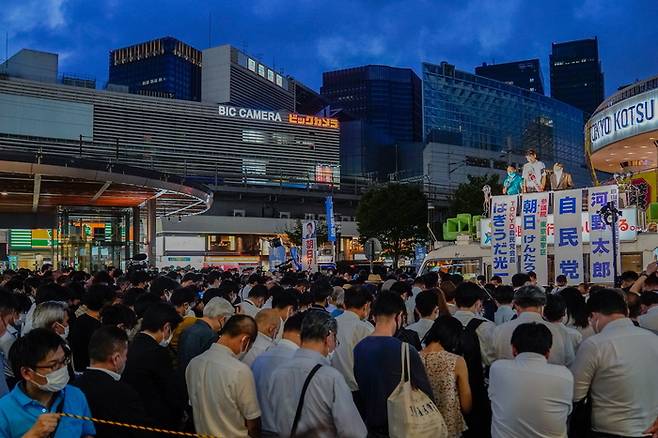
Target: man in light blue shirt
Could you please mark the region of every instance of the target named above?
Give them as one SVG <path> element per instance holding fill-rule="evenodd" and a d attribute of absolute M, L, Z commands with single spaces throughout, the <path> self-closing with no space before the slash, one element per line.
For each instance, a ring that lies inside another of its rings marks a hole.
<path fill-rule="evenodd" d="M 305 315 L 301 329 L 301 347 L 288 362 L 279 366 L 274 372 L 267 390 L 267 397 L 274 408 L 276 431 L 279 437 L 286 438 L 291 436 L 293 422 L 304 384 L 312 369 L 317 365 L 321 365 L 310 381 L 304 398 L 304 402 L 295 436 L 312 436 L 318 438 L 363 438 L 367 436 L 367 430 L 354 403 L 352 395 L 342 374 L 332 367 L 327 357 L 336 349 L 336 320 L 327 311 L 309 310 Z"/>
<path fill-rule="evenodd" d="M 91 422 L 71 418 L 61 417 L 57 413 L 65 413 L 82 416 L 90 417 L 91 413 L 85 397 L 81 390 L 68 384 L 69 376 L 67 366 L 71 361 L 64 349 L 64 341 L 54 332 L 44 329 L 34 329 L 24 337 L 16 341 L 11 352 L 10 359 L 13 371 L 19 382 L 11 392 L 0 400 L 0 437 L 7 438 L 37 437 L 72 438 L 90 437 L 95 435 L 95 428 Z"/>
<path fill-rule="evenodd" d="M 275 436 L 276 427 L 274 415 L 274 408 L 266 392 L 269 385 L 272 384 L 272 377 L 273 373 L 278 366 L 289 361 L 294 355 L 299 348 L 301 341 L 300 333 L 302 321 L 304 317 L 304 313 L 297 313 L 287 319 L 284 325 L 283 336 L 281 340 L 274 346 L 256 358 L 251 366 L 255 381 L 259 404 L 261 409 L 261 414 L 262 436 Z"/>

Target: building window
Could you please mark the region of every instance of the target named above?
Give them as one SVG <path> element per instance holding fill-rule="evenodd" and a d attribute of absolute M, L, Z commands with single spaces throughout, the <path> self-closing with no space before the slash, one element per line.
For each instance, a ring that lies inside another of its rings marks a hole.
<path fill-rule="evenodd" d="M 274 82 L 274 72 L 272 70 L 268 69 L 267 74 L 267 79 L 272 82 Z"/>
<path fill-rule="evenodd" d="M 256 61 L 250 58 L 248 60 L 248 69 L 254 72 L 256 71 Z"/>
<path fill-rule="evenodd" d="M 291 215 L 290 212 L 283 212 L 283 211 L 279 213 L 279 217 L 282 219 L 290 219 Z"/>
<path fill-rule="evenodd" d="M 246 213 L 245 210 L 241 209 L 234 209 L 233 212 L 233 217 L 246 217 Z"/>
<path fill-rule="evenodd" d="M 265 77 L 265 68 L 264 66 L 259 64 L 258 67 L 258 74 L 263 77 Z"/>
<path fill-rule="evenodd" d="M 274 132 L 276 133 L 272 133 L 272 139 L 275 144 L 280 145 L 288 145 L 293 143 L 293 137 L 289 134 L 280 133 L 278 132 Z"/>
<path fill-rule="evenodd" d="M 249 130 L 242 130 L 242 141 L 246 143 L 253 143 L 262 144 L 266 142 L 266 135 L 263 131 Z"/>
<path fill-rule="evenodd" d="M 276 77 L 276 85 L 280 86 L 281 88 L 283 85 L 283 79 L 281 75 L 277 74 Z"/>

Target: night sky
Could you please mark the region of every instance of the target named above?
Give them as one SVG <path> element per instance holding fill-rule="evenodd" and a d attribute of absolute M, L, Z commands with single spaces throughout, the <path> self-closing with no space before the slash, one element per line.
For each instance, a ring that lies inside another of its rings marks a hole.
<path fill-rule="evenodd" d="M 598 36 L 607 97 L 621 85 L 658 74 L 658 0 L 541 0 L 465 0 L 459 1 L 401 0 L 322 1 L 318 0 L 218 0 L 214 1 L 154 0 L 149 1 L 89 0 L 2 0 L 0 16 L 0 58 L 5 59 L 5 38 L 8 34 L 9 56 L 23 47 L 60 53 L 60 72 L 94 76 L 102 88 L 108 78 L 108 51 L 112 49 L 167 35 L 178 38 L 201 50 L 211 46 L 229 43 L 319 91 L 322 72 L 365 64 L 382 64 L 414 68 L 418 74 L 422 60 L 437 63 L 445 60 L 464 70 L 471 71 L 483 62 L 504 62 L 539 57 L 542 66 L 545 88 L 549 90 L 548 56 L 553 42 Z"/>

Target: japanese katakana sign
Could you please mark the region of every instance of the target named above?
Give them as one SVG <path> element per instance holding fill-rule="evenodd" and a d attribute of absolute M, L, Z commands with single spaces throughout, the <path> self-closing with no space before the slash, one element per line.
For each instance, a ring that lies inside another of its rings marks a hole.
<path fill-rule="evenodd" d="M 521 243 L 521 272 L 536 272 L 538 283 L 542 285 L 548 284 L 547 229 L 547 224 L 549 205 L 549 193 L 523 194 L 520 212 L 522 230 Z"/>
<path fill-rule="evenodd" d="M 590 221 L 590 281 L 593 283 L 614 283 L 614 276 L 613 261 L 614 259 L 613 250 L 612 226 L 606 224 L 603 216 L 600 212 L 603 207 L 610 202 L 618 209 L 618 187 L 610 186 L 593 187 L 589 189 L 588 209 Z"/>
<path fill-rule="evenodd" d="M 501 277 L 504 283 L 509 283 L 512 276 L 518 272 L 517 263 L 516 230 L 517 196 L 493 196 L 491 209 L 492 227 L 492 242 L 491 246 L 492 250 L 492 273 Z"/>
<path fill-rule="evenodd" d="M 569 284 L 576 285 L 584 281 L 583 270 L 582 231 L 581 222 L 582 200 L 582 189 L 554 192 L 554 214 L 555 236 L 554 247 L 555 259 L 555 275 L 566 275 Z"/>

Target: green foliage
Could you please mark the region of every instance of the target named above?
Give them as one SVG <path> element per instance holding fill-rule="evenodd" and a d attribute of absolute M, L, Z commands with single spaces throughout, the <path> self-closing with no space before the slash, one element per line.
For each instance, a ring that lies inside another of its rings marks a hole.
<path fill-rule="evenodd" d="M 297 219 L 292 227 L 284 230 L 284 233 L 289 241 L 295 246 L 302 246 L 302 220 Z M 318 245 L 322 245 L 323 243 L 327 242 L 328 236 L 328 232 L 327 228 L 326 221 L 316 221 L 316 233 Z"/>
<path fill-rule="evenodd" d="M 384 253 L 391 256 L 396 267 L 401 256 L 413 254 L 413 244 L 426 238 L 427 200 L 421 189 L 417 186 L 405 184 L 389 184 L 371 189 L 363 195 L 358 206 L 356 216 L 359 234 L 363 243 L 369 238 L 374 237 L 380 240 Z"/>
<path fill-rule="evenodd" d="M 488 174 L 483 176 L 476 176 L 468 175 L 469 182 L 460 184 L 454 194 L 450 209 L 451 216 L 461 213 L 468 213 L 472 215 L 479 215 L 483 213 L 484 195 L 482 191 L 482 186 L 489 185 L 491 188 L 491 195 L 502 194 L 502 185 L 499 180 L 499 175 L 495 174 L 491 175 Z"/>

